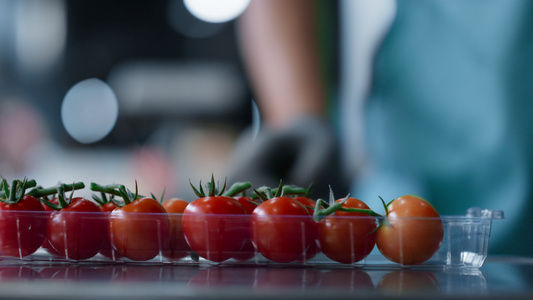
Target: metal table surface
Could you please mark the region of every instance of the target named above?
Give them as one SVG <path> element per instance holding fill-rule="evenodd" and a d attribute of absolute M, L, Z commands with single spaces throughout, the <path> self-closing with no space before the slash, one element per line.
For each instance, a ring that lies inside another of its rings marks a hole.
<path fill-rule="evenodd" d="M 12 265 L 0 263 L 0 299 L 294 299 L 391 299 L 404 298 L 427 299 L 506 299 L 533 298 L 533 258 L 505 257 L 489 257 L 481 269 L 386 269 L 293 267 L 268 267 L 173 265 L 153 265 L 131 264 L 116 265 L 102 264 L 36 264 Z"/>

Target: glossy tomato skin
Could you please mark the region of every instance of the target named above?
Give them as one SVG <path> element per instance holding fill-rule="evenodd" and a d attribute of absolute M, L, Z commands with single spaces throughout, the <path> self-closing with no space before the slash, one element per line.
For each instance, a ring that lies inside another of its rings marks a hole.
<path fill-rule="evenodd" d="M 250 197 L 244 196 L 240 197 L 235 197 L 236 200 L 242 205 L 245 210 L 246 214 L 250 215 L 259 204 L 260 203 L 254 200 Z"/>
<path fill-rule="evenodd" d="M 42 244 L 46 235 L 46 225 L 47 219 L 44 213 L 44 210 L 39 200 L 26 194 L 18 203 L 10 204 L 0 202 L 0 252 L 4 255 L 15 257 L 23 257 L 34 253 Z"/>
<path fill-rule="evenodd" d="M 114 209 L 109 216 L 109 228 L 110 236 L 113 246 L 120 254 L 129 259 L 137 261 L 144 261 L 152 259 L 158 255 L 168 241 L 170 228 L 170 224 L 167 213 L 161 204 L 156 200 L 152 198 L 139 198 L 122 207 Z"/>
<path fill-rule="evenodd" d="M 100 252 L 103 256 L 111 259 L 116 260 L 122 257 L 120 253 L 114 249 L 111 242 L 109 232 L 109 216 L 113 210 L 117 207 L 113 202 L 109 202 L 100 206 L 100 209 L 105 216 L 106 225 L 105 229 L 102 233 L 104 236 L 104 241 L 101 247 Z"/>
<path fill-rule="evenodd" d="M 308 197 L 304 196 L 297 196 L 292 199 L 302 204 L 307 210 L 310 215 L 314 214 L 315 207 L 316 205 L 316 201 Z M 314 243 L 311 243 L 307 251 L 306 252 L 305 256 L 302 260 L 298 260 L 299 262 L 303 262 L 307 260 L 311 259 L 321 252 L 318 238 L 318 234 L 317 233 L 317 238 Z M 318 227 L 316 225 L 318 224 L 315 223 L 315 231 L 318 231 Z"/>
<path fill-rule="evenodd" d="M 248 221 L 244 209 L 240 203 L 232 197 L 222 196 L 209 196 L 199 198 L 189 203 L 184 212 L 182 220 L 182 228 L 187 242 L 193 251 L 201 257 L 214 262 L 221 262 L 230 258 L 238 252 L 242 247 L 246 238 L 247 223 Z"/>
<path fill-rule="evenodd" d="M 362 213 L 336 211 L 335 213 L 324 218 L 318 224 L 318 235 L 322 252 L 329 258 L 335 261 L 346 264 L 350 264 L 358 262 L 368 256 L 375 246 L 377 222 L 376 218 Z M 348 198 L 341 206 L 345 208 L 368 209 L 370 208 L 361 200 L 354 198 Z"/>
<path fill-rule="evenodd" d="M 377 230 L 376 243 L 379 250 L 386 258 L 394 262 L 406 265 L 414 265 L 422 263 L 431 258 L 439 249 L 443 239 L 444 231 L 441 219 L 434 207 L 425 200 L 416 196 L 410 195 L 406 195 L 393 200 L 387 207 L 388 213 L 386 217 L 389 224 L 384 224 Z"/>
<path fill-rule="evenodd" d="M 48 234 L 46 229 L 47 225 L 47 223 L 45 223 L 45 229 L 46 235 L 41 247 L 48 253 L 54 256 L 63 258 L 59 252 L 52 247 L 48 238 Z M 46 215 L 48 219 L 50 215 L 55 210 L 43 203 L 42 205 Z M 54 198 L 49 201 L 50 202 L 57 205 L 58 203 L 58 198 Z"/>
<path fill-rule="evenodd" d="M 316 228 L 312 217 L 304 206 L 290 197 L 275 197 L 262 203 L 253 211 L 250 222 L 250 233 L 254 244 L 258 252 L 268 259 L 280 263 L 286 263 L 298 260 L 306 260 L 306 254 L 311 244 L 316 242 Z"/>
<path fill-rule="evenodd" d="M 256 256 L 256 251 L 251 239 L 249 231 L 249 226 L 245 233 L 246 237 L 243 247 L 233 256 L 234 259 L 240 261 L 246 261 Z M 255 201 L 250 197 L 243 196 L 241 197 L 234 197 L 244 208 L 247 215 L 251 215 L 252 211 L 260 204 L 256 201 Z"/>
<path fill-rule="evenodd" d="M 101 233 L 106 229 L 106 224 L 105 217 L 98 206 L 94 202 L 80 197 L 72 198 L 69 205 L 58 211 L 52 212 L 47 225 L 48 239 L 51 245 L 61 256 L 74 260 L 88 259 L 96 255 L 99 251 L 104 241 L 105 236 Z"/>
<path fill-rule="evenodd" d="M 293 198 L 296 201 L 302 204 L 308 211 L 310 215 L 313 215 L 316 204 L 316 201 L 308 197 L 302 196 L 297 196 Z"/>
<path fill-rule="evenodd" d="M 182 228 L 182 215 L 185 209 L 188 204 L 188 202 L 182 199 L 174 198 L 167 200 L 162 204 L 168 214 L 170 225 L 169 237 L 168 242 L 166 246 L 163 251 L 163 255 L 165 258 L 173 260 L 180 259 L 189 255 L 191 250 L 185 239 Z"/>

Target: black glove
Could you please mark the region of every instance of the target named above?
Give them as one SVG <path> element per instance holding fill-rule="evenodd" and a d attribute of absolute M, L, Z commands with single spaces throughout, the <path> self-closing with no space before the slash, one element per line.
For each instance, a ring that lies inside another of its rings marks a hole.
<path fill-rule="evenodd" d="M 254 139 L 251 131 L 245 131 L 237 142 L 229 165 L 228 176 L 228 182 L 250 181 L 254 187 L 266 186 L 277 187 L 282 179 L 283 184 L 291 184 L 303 187 L 313 184 L 311 197 L 328 199 L 330 185 L 338 196 L 346 195 L 347 189 L 347 182 L 339 163 L 338 147 L 336 136 L 330 125 L 323 120 L 312 118 L 307 118 L 296 121 L 290 126 L 281 130 L 262 128 Z"/>

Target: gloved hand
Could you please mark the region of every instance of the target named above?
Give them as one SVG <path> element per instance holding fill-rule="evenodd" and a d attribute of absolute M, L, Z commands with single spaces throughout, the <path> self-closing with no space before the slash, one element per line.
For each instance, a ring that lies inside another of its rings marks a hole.
<path fill-rule="evenodd" d="M 251 130 L 244 132 L 236 143 L 232 158 L 229 163 L 228 182 L 250 181 L 255 188 L 262 186 L 277 187 L 282 179 L 284 184 L 291 184 L 303 187 L 313 184 L 311 196 L 316 198 L 320 197 L 327 200 L 330 185 L 338 196 L 346 195 L 347 189 L 347 181 L 340 166 L 337 141 L 335 134 L 331 127 L 326 121 L 315 118 L 306 118 L 295 121 L 290 126 L 282 130 L 269 128 L 262 128 L 254 139 Z"/>

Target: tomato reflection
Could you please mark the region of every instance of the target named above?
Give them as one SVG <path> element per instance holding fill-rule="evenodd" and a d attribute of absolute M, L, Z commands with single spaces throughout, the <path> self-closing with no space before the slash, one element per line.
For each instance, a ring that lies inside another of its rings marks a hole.
<path fill-rule="evenodd" d="M 335 269 L 333 270 L 329 270 L 324 273 L 321 279 L 320 288 L 327 289 L 343 290 L 347 291 L 370 290 L 374 290 L 374 285 L 371 276 L 366 272 L 361 270 L 345 269 Z"/>
<path fill-rule="evenodd" d="M 400 270 L 396 271 L 393 271 L 386 274 L 381 278 L 377 286 L 377 289 L 386 293 L 403 294 L 422 293 L 435 292 L 439 291 L 439 286 L 438 281 L 434 274 L 428 271 L 418 270 Z"/>
<path fill-rule="evenodd" d="M 114 271 L 114 267 L 110 266 L 94 266 L 64 265 L 54 265 L 42 267 L 39 272 L 42 279 L 47 280 L 81 281 L 108 281 L 112 279 Z"/>
<path fill-rule="evenodd" d="M 32 280 L 41 278 L 40 274 L 36 271 L 31 268 L 23 266 L 2 266 L 0 269 L 0 282 L 11 281 L 28 280 Z"/>
<path fill-rule="evenodd" d="M 198 271 L 190 280 L 188 284 L 194 287 L 212 287 L 235 286 L 242 286 L 249 287 L 255 285 L 255 280 L 259 273 L 261 273 L 260 269 L 244 267 L 208 267 L 197 270 Z"/>
<path fill-rule="evenodd" d="M 273 268 L 265 268 L 261 274 L 258 274 L 255 287 L 258 289 L 263 289 L 265 290 L 274 288 L 275 289 L 300 289 L 302 290 L 316 287 L 320 281 L 320 278 L 322 273 L 320 270 L 312 268 L 279 268 L 275 267 Z"/>

